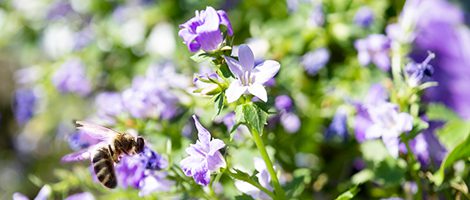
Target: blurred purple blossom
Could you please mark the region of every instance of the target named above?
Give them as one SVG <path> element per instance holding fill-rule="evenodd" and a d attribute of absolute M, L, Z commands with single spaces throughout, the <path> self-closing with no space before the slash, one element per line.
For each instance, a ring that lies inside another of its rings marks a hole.
<path fill-rule="evenodd" d="M 52 190 L 50 186 L 48 185 L 44 185 L 40 190 L 37 195 L 34 199 L 35 200 L 47 200 L 51 194 Z M 28 200 L 30 199 L 26 196 L 20 193 L 17 192 L 13 194 L 12 199 L 15 200 Z"/>
<path fill-rule="evenodd" d="M 238 100 L 240 96 L 248 92 L 252 94 L 260 99 L 265 102 L 267 101 L 267 94 L 266 90 L 263 85 L 265 83 L 276 75 L 280 68 L 280 64 L 276 61 L 272 60 L 267 60 L 258 65 L 255 66 L 253 53 L 250 48 L 246 45 L 240 45 L 238 53 L 239 59 L 238 61 L 230 57 L 224 57 L 228 65 L 230 70 L 237 80 L 232 81 L 226 92 L 227 101 L 230 103 Z"/>
<path fill-rule="evenodd" d="M 275 106 L 279 111 L 283 111 L 288 112 L 292 111 L 293 107 L 293 103 L 291 98 L 287 95 L 280 95 L 275 98 Z"/>
<path fill-rule="evenodd" d="M 91 193 L 87 192 L 83 192 L 81 193 L 77 193 L 69 196 L 64 199 L 66 200 L 93 200 L 95 199 L 93 195 Z"/>
<path fill-rule="evenodd" d="M 166 192 L 171 190 L 171 188 L 175 183 L 174 181 L 167 179 L 167 174 L 168 173 L 164 172 L 151 171 L 142 179 L 139 186 L 140 190 L 139 192 L 139 196 L 146 196 L 154 192 Z"/>
<path fill-rule="evenodd" d="M 413 117 L 407 113 L 402 112 L 398 112 L 398 108 L 395 104 L 387 103 L 382 104 L 368 109 L 369 116 L 372 122 L 372 125 L 368 127 L 365 133 L 365 139 L 374 139 L 381 138 L 391 155 L 395 158 L 397 158 L 399 153 L 399 136 L 403 133 L 411 131 L 413 123 Z"/>
<path fill-rule="evenodd" d="M 70 3 L 66 1 L 57 1 L 51 5 L 47 13 L 47 19 L 50 20 L 57 20 L 62 18 L 66 16 L 68 13 L 73 12 L 73 11 L 72 7 Z"/>
<path fill-rule="evenodd" d="M 431 166 L 440 166 L 443 160 L 447 153 L 447 151 L 443 145 L 439 141 L 435 134 L 437 128 L 441 127 L 443 123 L 439 122 L 435 122 L 431 121 L 428 129 L 421 133 L 417 135 L 414 139 L 410 141 L 410 146 L 413 152 L 417 157 L 423 168 L 428 168 Z"/>
<path fill-rule="evenodd" d="M 300 128 L 301 126 L 301 122 L 299 117 L 293 112 L 285 112 L 280 114 L 280 122 L 283 127 L 286 131 L 288 133 L 293 133 L 297 132 Z"/>
<path fill-rule="evenodd" d="M 32 89 L 22 88 L 20 88 L 15 91 L 13 103 L 13 107 L 16 120 L 19 124 L 24 124 L 27 122 L 34 116 L 37 106 L 38 97 Z"/>
<path fill-rule="evenodd" d="M 369 89 L 368 93 L 365 98 L 363 103 L 358 103 L 355 105 L 356 109 L 356 113 L 354 126 L 356 139 L 359 143 L 365 141 L 366 137 L 365 137 L 367 129 L 372 125 L 372 121 L 368 111 L 369 108 L 373 108 L 377 106 L 386 102 L 388 95 L 384 87 L 379 84 L 375 84 Z"/>
<path fill-rule="evenodd" d="M 413 59 L 418 62 L 422 60 L 427 56 L 427 52 L 430 51 L 436 54 L 436 58 L 429 63 L 434 67 L 434 72 L 432 80 L 438 82 L 438 86 L 430 88 L 425 91 L 424 100 L 430 102 L 439 102 L 443 103 L 452 109 L 465 119 L 470 119 L 470 105 L 468 102 L 470 98 L 470 90 L 465 89 L 470 83 L 470 58 L 467 53 L 470 52 L 470 31 L 468 27 L 464 26 L 464 12 L 450 2 L 442 0 L 430 0 L 426 1 L 411 1 L 416 3 L 405 4 L 406 8 L 412 14 L 416 15 L 415 35 L 415 39 L 413 43 L 413 50 L 411 54 Z M 416 10 L 423 10 L 417 13 Z M 446 13 L 445 17 L 441 13 Z M 432 10 L 432 12 L 427 11 Z"/>
<path fill-rule="evenodd" d="M 369 27 L 374 21 L 374 14 L 372 10 L 367 6 L 362 6 L 362 7 L 358 9 L 354 17 L 354 23 L 359 26 L 362 27 Z"/>
<path fill-rule="evenodd" d="M 211 135 L 208 130 L 203 127 L 199 122 L 196 116 L 193 115 L 194 122 L 196 127 L 198 131 L 198 139 L 196 144 L 191 144 L 190 147 L 186 148 L 186 153 L 190 155 L 182 160 L 181 159 L 180 165 L 186 176 L 192 176 L 197 184 L 205 186 L 209 185 L 210 179 L 210 174 L 218 169 L 226 166 L 224 158 L 219 150 L 225 147 L 225 143 L 219 139 L 211 139 Z"/>
<path fill-rule="evenodd" d="M 53 74 L 52 81 L 55 87 L 62 93 L 75 93 L 79 95 L 84 96 L 88 95 L 91 91 L 91 83 L 88 77 L 87 77 L 84 65 L 81 60 L 74 58 L 76 59 L 70 59 L 63 63 L 59 69 Z"/>
<path fill-rule="evenodd" d="M 125 111 L 121 95 L 120 93 L 112 92 L 103 92 L 99 94 L 98 94 L 95 100 L 96 114 L 99 118 L 109 124 L 114 124 L 115 122 L 115 117 L 116 117 Z"/>
<path fill-rule="evenodd" d="M 340 137 L 341 141 L 345 141 L 348 137 L 347 122 L 347 117 L 345 111 L 338 109 L 335 114 L 332 121 L 329 126 L 326 132 L 325 139 L 330 140 L 336 137 Z"/>
<path fill-rule="evenodd" d="M 323 6 L 320 4 L 316 5 L 315 5 L 310 14 L 308 20 L 308 24 L 314 27 L 320 27 L 324 25 L 325 21 L 325 17 L 323 9 Z"/>
<path fill-rule="evenodd" d="M 213 7 L 206 7 L 206 10 L 200 11 L 195 11 L 195 16 L 186 22 L 180 25 L 181 30 L 177 33 L 184 41 L 188 48 L 191 52 L 195 52 L 202 48 L 205 51 L 212 51 L 217 49 L 224 39 L 221 31 L 219 27 L 221 25 L 226 26 L 228 35 L 233 35 L 233 32 L 231 24 L 225 11 L 221 10 L 216 11 Z"/>
<path fill-rule="evenodd" d="M 302 56 L 302 60 L 301 62 L 307 73 L 312 76 L 317 74 L 319 70 L 323 68 L 328 62 L 330 58 L 330 52 L 325 48 L 319 48 L 317 49 L 309 52 Z"/>
<path fill-rule="evenodd" d="M 266 168 L 266 166 L 264 162 L 261 158 L 255 157 L 254 160 L 255 170 L 259 172 L 256 175 L 258 179 L 259 184 L 263 187 L 273 192 L 273 188 L 270 184 L 271 178 Z M 250 184 L 243 181 L 240 181 L 236 180 L 235 183 L 236 188 L 240 191 L 251 196 L 254 199 L 258 199 L 267 200 L 271 199 L 267 194 L 255 187 Z"/>
<path fill-rule="evenodd" d="M 273 118 L 272 119 L 273 123 L 275 123 L 279 121 L 285 130 L 289 133 L 293 133 L 297 132 L 300 128 L 301 124 L 300 118 L 294 113 L 293 108 L 293 104 L 292 100 L 289 96 L 285 95 L 281 95 L 277 97 L 276 98 L 274 104 L 276 108 L 279 112 L 279 114 Z"/>
<path fill-rule="evenodd" d="M 370 34 L 367 38 L 361 39 L 356 40 L 354 45 L 358 53 L 358 58 L 359 62 L 362 66 L 366 66 L 372 63 L 384 71 L 388 71 L 390 68 L 390 60 L 389 56 L 390 46 L 390 41 L 385 35 L 379 34 Z"/>

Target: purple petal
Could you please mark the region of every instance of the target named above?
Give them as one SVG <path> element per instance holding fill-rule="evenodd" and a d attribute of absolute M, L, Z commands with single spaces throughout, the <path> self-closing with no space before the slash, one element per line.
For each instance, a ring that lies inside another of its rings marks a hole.
<path fill-rule="evenodd" d="M 180 165 L 182 169 L 186 176 L 192 176 L 197 172 L 202 170 L 207 167 L 204 159 L 203 157 L 199 157 L 189 156 L 184 159 L 180 161 Z"/>
<path fill-rule="evenodd" d="M 280 64 L 276 61 L 272 60 L 267 60 L 262 63 L 256 66 L 253 71 L 254 81 L 254 82 L 262 85 L 275 76 L 278 72 L 280 68 Z"/>
<path fill-rule="evenodd" d="M 244 70 L 245 71 L 250 71 L 253 69 L 254 65 L 254 56 L 252 51 L 248 45 L 247 45 L 244 44 L 239 46 L 238 54 L 239 62 L 242 67 Z"/>
<path fill-rule="evenodd" d="M 210 150 L 208 154 L 210 156 L 215 154 L 218 150 L 223 148 L 224 146 L 225 148 L 225 144 L 222 140 L 218 139 L 213 139 L 210 143 Z"/>
<path fill-rule="evenodd" d="M 225 161 L 222 155 L 219 151 L 216 151 L 214 155 L 210 156 L 207 157 L 207 164 L 208 170 L 213 171 L 215 171 L 222 167 L 225 167 L 226 165 Z"/>
<path fill-rule="evenodd" d="M 248 89 L 244 86 L 242 86 L 240 81 L 238 80 L 234 80 L 230 85 L 226 91 L 225 94 L 227 98 L 228 103 L 231 103 L 239 99 L 241 95 L 245 93 L 247 90 Z"/>
<path fill-rule="evenodd" d="M 204 51 L 211 51 L 216 50 L 219 46 L 223 39 L 221 32 L 218 30 L 213 31 L 201 32 L 200 32 L 196 39 L 196 40 L 200 46 Z"/>
<path fill-rule="evenodd" d="M 205 146 L 209 146 L 210 142 L 211 136 L 208 130 L 201 125 L 199 121 L 195 115 L 191 116 L 193 117 L 195 124 L 196 127 L 198 131 L 198 140 Z"/>
<path fill-rule="evenodd" d="M 205 8 L 207 9 L 200 15 L 205 15 L 204 18 L 204 23 L 196 28 L 196 32 L 199 33 L 208 32 L 212 32 L 219 29 L 219 25 L 220 21 L 218 14 L 214 8 L 209 6 Z"/>
<path fill-rule="evenodd" d="M 233 34 L 233 30 L 231 24 L 231 22 L 230 22 L 228 17 L 225 11 L 221 10 L 218 10 L 217 12 L 220 19 L 220 24 L 221 24 L 227 27 L 227 31 L 228 35 L 232 36 Z"/>
<path fill-rule="evenodd" d="M 84 193 L 79 193 L 68 196 L 65 200 L 93 200 L 95 199 L 93 195 L 91 193 L 87 192 L 82 192 Z"/>
<path fill-rule="evenodd" d="M 300 127 L 301 123 L 301 122 L 298 116 L 295 114 L 291 112 L 287 112 L 289 113 L 283 113 L 281 116 L 281 123 L 285 130 L 289 133 L 294 133 L 298 131 Z"/>
<path fill-rule="evenodd" d="M 29 200 L 29 198 L 23 194 L 21 193 L 16 192 L 16 193 L 13 194 L 12 199 L 15 200 Z"/>
<path fill-rule="evenodd" d="M 243 76 L 243 69 L 239 62 L 231 57 L 225 56 L 224 57 L 224 58 L 230 70 L 234 76 L 238 78 Z"/>
<path fill-rule="evenodd" d="M 207 186 L 210 182 L 210 172 L 207 170 L 203 171 L 199 171 L 196 173 L 195 173 L 193 177 L 197 184 L 204 186 Z"/>
<path fill-rule="evenodd" d="M 260 99 L 265 102 L 267 102 L 267 93 L 265 87 L 260 84 L 255 83 L 249 86 L 248 87 L 248 92 L 249 92 Z"/>

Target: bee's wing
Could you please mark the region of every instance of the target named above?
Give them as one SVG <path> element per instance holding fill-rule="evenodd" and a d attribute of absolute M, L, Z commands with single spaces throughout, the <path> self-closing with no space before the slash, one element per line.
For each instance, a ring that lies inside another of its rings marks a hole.
<path fill-rule="evenodd" d="M 90 159 L 91 155 L 91 150 L 90 148 L 86 148 L 86 149 L 79 150 L 79 151 L 68 154 L 62 157 L 61 161 L 64 162 L 71 162 L 80 161 L 88 159 Z"/>
<path fill-rule="evenodd" d="M 91 123 L 83 121 L 75 121 L 77 128 L 84 131 L 89 135 L 94 138 L 98 139 L 102 141 L 108 141 L 114 138 L 114 137 L 119 133 L 115 131 L 108 128 Z"/>
<path fill-rule="evenodd" d="M 89 147 L 66 155 L 62 157 L 61 161 L 64 162 L 73 162 L 80 161 L 88 159 L 91 159 L 93 152 L 98 148 L 107 143 L 105 142 L 101 142 Z"/>

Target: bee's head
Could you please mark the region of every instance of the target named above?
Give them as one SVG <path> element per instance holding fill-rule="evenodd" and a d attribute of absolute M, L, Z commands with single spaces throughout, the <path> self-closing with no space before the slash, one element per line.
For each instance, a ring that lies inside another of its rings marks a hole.
<path fill-rule="evenodd" d="M 137 141 L 136 139 L 137 144 L 136 148 L 136 152 L 139 153 L 143 152 L 145 143 L 143 138 L 141 137 L 137 137 Z"/>

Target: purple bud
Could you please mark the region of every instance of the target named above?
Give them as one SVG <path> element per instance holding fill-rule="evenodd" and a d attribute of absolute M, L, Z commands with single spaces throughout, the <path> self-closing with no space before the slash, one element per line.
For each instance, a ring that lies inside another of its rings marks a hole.
<path fill-rule="evenodd" d="M 55 87 L 62 93 L 76 93 L 82 96 L 88 95 L 91 91 L 91 84 L 89 79 L 87 78 L 85 68 L 81 60 L 77 59 L 70 59 L 63 64 L 54 74 L 52 78 L 52 81 Z"/>
<path fill-rule="evenodd" d="M 301 62 L 308 74 L 313 76 L 317 74 L 319 70 L 323 68 L 328 62 L 330 58 L 330 52 L 325 48 L 320 48 L 313 51 L 309 52 L 302 57 L 302 61 Z"/>
<path fill-rule="evenodd" d="M 276 96 L 275 103 L 275 107 L 280 111 L 284 111 L 288 112 L 292 110 L 293 106 L 292 100 L 289 96 L 285 95 L 281 95 L 277 97 Z"/>
<path fill-rule="evenodd" d="M 37 101 L 37 97 L 33 90 L 24 88 L 15 91 L 13 107 L 14 107 L 14 111 L 15 117 L 18 123 L 20 124 L 24 124 L 30 120 L 33 116 L 35 112 L 37 105 L 36 107 Z"/>
<path fill-rule="evenodd" d="M 363 6 L 357 11 L 354 17 L 354 21 L 356 25 L 363 27 L 368 27 L 373 23 L 374 19 L 374 14 L 372 10 L 368 7 L 367 6 Z"/>

